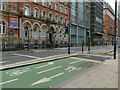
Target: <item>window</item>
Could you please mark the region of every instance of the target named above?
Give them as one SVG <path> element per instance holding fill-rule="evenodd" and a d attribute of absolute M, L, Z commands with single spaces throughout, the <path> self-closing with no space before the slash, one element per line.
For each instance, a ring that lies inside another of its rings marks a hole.
<path fill-rule="evenodd" d="M 46 6 L 46 4 L 45 0 L 42 0 L 42 6 Z"/>
<path fill-rule="evenodd" d="M 0 10 L 5 10 L 6 8 L 6 4 L 7 3 L 3 2 L 3 0 L 1 0 L 0 3 Z"/>
<path fill-rule="evenodd" d="M 53 21 L 52 20 L 52 14 L 50 12 L 49 16 L 49 20 Z"/>
<path fill-rule="evenodd" d="M 49 8 L 52 9 L 52 3 L 53 2 L 49 1 Z"/>
<path fill-rule="evenodd" d="M 45 28 L 43 28 L 41 33 L 43 38 L 44 36 L 45 38 Z"/>
<path fill-rule="evenodd" d="M 56 15 L 55 18 L 55 22 L 58 22 L 58 15 Z"/>
<path fill-rule="evenodd" d="M 58 5 L 56 1 L 55 4 L 55 10 L 58 11 Z"/>
<path fill-rule="evenodd" d="M 38 0 L 34 0 L 34 3 L 39 4 Z"/>
<path fill-rule="evenodd" d="M 65 8 L 65 13 L 67 16 L 67 8 Z"/>
<path fill-rule="evenodd" d="M 60 17 L 60 24 L 63 24 L 63 17 Z"/>
<path fill-rule="evenodd" d="M 5 34 L 5 31 L 6 27 L 5 23 L 1 21 L 0 24 L 0 34 Z"/>
<path fill-rule="evenodd" d="M 46 17 L 46 12 L 44 11 L 42 11 L 42 19 L 44 19 L 45 21 Z"/>
<path fill-rule="evenodd" d="M 29 6 L 25 6 L 25 15 L 28 16 L 30 15 L 30 10 Z"/>
<path fill-rule="evenodd" d="M 62 37 L 62 31 L 60 29 L 60 37 Z"/>
<path fill-rule="evenodd" d="M 24 28 L 24 36 L 27 37 L 28 37 L 28 27 L 26 25 Z"/>
<path fill-rule="evenodd" d="M 67 23 L 67 19 L 65 19 L 65 23 L 66 27 L 68 24 Z"/>
<path fill-rule="evenodd" d="M 63 6 L 60 7 L 60 12 L 63 13 Z"/>
<path fill-rule="evenodd" d="M 37 28 L 35 26 L 34 30 L 33 35 L 34 33 L 34 37 L 37 37 Z"/>
<path fill-rule="evenodd" d="M 38 9 L 36 7 L 34 10 L 34 17 L 37 18 L 38 16 Z"/>

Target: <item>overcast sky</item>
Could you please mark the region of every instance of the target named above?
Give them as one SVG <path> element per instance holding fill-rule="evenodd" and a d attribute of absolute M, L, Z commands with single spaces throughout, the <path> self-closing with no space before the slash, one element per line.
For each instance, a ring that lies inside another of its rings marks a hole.
<path fill-rule="evenodd" d="M 104 0 L 107 2 L 112 6 L 113 10 L 115 10 L 115 0 Z M 120 2 L 120 0 L 116 0 L 119 2 Z"/>

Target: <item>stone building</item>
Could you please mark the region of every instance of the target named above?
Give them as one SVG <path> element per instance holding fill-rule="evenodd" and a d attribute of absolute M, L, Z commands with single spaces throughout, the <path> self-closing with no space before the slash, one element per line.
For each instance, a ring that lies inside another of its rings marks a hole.
<path fill-rule="evenodd" d="M 28 44 L 29 42 L 31 46 L 34 45 L 51 45 L 55 46 L 59 45 L 60 46 L 67 45 L 68 41 L 68 36 L 69 35 L 65 34 L 65 27 L 68 23 L 69 25 L 69 2 L 54 2 L 50 1 L 48 2 L 44 2 L 44 0 L 41 1 L 43 2 L 36 2 L 36 0 L 33 1 L 35 2 L 31 2 L 28 0 L 24 2 L 0 2 L 0 24 L 0 35 L 2 38 L 1 40 L 2 42 L 6 47 L 3 48 L 11 48 L 13 44 L 15 46 L 13 47 L 18 47 Z"/>

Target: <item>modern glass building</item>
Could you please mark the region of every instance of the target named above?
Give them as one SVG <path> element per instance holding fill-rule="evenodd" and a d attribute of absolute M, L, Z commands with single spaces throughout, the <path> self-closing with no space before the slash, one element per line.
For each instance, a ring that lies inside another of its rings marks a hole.
<path fill-rule="evenodd" d="M 86 44 L 86 39 L 88 35 L 87 36 L 88 33 L 86 32 L 89 32 L 89 27 L 90 29 L 89 25 L 90 21 L 89 16 L 90 15 L 89 12 L 89 6 L 86 6 L 86 2 L 83 1 L 85 0 L 79 0 L 79 2 L 77 2 L 74 0 L 75 1 L 71 2 L 72 6 L 71 4 L 71 30 L 70 28 L 71 36 L 70 34 L 71 38 L 70 36 L 71 44 L 73 46 L 78 46 L 82 45 L 82 41 L 84 41 Z"/>
<path fill-rule="evenodd" d="M 102 39 L 103 33 L 103 2 L 102 2 L 98 0 L 95 1 L 97 2 L 91 2 L 91 33 L 90 31 L 91 35 L 90 33 L 91 39 L 91 45 L 98 45 L 103 44 L 103 37 Z"/>

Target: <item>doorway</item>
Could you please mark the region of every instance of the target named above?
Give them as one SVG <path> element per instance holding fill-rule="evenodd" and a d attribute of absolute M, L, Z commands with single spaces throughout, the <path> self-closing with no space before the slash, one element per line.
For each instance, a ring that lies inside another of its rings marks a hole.
<path fill-rule="evenodd" d="M 49 36 L 50 44 L 52 44 L 52 33 L 49 33 Z"/>

